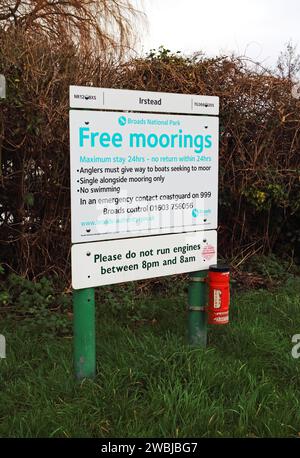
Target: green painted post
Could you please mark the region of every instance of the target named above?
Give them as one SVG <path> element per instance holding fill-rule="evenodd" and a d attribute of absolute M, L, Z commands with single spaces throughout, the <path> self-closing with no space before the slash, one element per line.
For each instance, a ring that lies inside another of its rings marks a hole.
<path fill-rule="evenodd" d="M 188 293 L 188 339 L 190 345 L 198 347 L 206 347 L 207 341 L 207 313 L 204 309 L 207 304 L 207 284 L 205 280 L 208 274 L 208 271 L 198 271 L 190 274 L 190 279 Z"/>
<path fill-rule="evenodd" d="M 73 297 L 74 347 L 74 356 L 75 374 L 77 379 L 81 379 L 95 376 L 96 362 L 95 337 L 95 293 L 94 288 L 86 288 L 86 289 L 73 290 Z"/>

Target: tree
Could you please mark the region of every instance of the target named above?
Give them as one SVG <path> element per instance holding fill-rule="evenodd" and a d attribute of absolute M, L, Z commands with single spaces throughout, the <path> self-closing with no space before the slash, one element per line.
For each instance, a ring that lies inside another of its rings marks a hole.
<path fill-rule="evenodd" d="M 283 78 L 287 78 L 291 80 L 296 80 L 299 78 L 300 68 L 300 56 L 297 52 L 297 46 L 292 43 L 290 40 L 286 45 L 285 50 L 280 53 L 277 63 L 277 67 L 280 75 Z"/>
<path fill-rule="evenodd" d="M 88 49 L 92 46 L 93 52 L 107 51 L 122 54 L 124 50 L 132 47 L 135 37 L 135 30 L 134 23 L 142 13 L 134 5 L 133 0 L 1 0 L 0 11 L 0 29 L 7 31 L 14 28 L 21 29 L 25 32 L 39 33 L 47 36 L 54 41 L 68 40 L 75 43 L 78 47 Z"/>

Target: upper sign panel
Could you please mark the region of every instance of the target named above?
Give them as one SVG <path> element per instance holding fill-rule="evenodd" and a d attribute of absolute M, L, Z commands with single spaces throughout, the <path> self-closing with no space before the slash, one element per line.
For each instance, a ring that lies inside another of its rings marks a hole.
<path fill-rule="evenodd" d="M 219 97 L 213 96 L 204 96 L 188 94 L 181 94 L 157 92 L 112 89 L 78 86 L 70 86 L 70 108 L 98 109 L 117 110 L 145 112 L 182 113 L 188 114 L 209 115 L 219 115 Z"/>
<path fill-rule="evenodd" d="M 166 233 L 171 233 L 213 229 L 217 227 L 218 177 L 218 118 L 211 116 L 199 116 L 135 113 L 70 110 L 71 194 L 72 243 L 76 243 Z"/>

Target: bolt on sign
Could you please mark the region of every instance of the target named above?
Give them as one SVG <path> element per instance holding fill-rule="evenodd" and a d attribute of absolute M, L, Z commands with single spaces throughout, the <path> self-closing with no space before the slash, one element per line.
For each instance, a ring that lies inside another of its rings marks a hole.
<path fill-rule="evenodd" d="M 218 174 L 219 101 L 217 97 L 70 86 L 71 219 L 72 241 L 72 284 L 76 289 L 206 269 L 216 261 L 217 249 L 216 230 L 217 226 Z"/>

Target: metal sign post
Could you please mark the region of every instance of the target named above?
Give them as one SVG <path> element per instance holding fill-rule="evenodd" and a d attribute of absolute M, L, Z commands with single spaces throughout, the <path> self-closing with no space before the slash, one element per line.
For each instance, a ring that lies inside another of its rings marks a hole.
<path fill-rule="evenodd" d="M 190 345 L 198 347 L 206 347 L 207 341 L 207 314 L 205 310 L 207 303 L 208 296 L 206 279 L 208 271 L 206 270 L 191 273 L 189 277 L 188 298 L 188 338 Z"/>
<path fill-rule="evenodd" d="M 76 377 L 80 379 L 88 377 L 92 377 L 95 375 L 96 361 L 95 338 L 95 293 L 94 288 L 77 289 L 73 291 L 73 302 L 74 324 L 74 361 Z"/>

